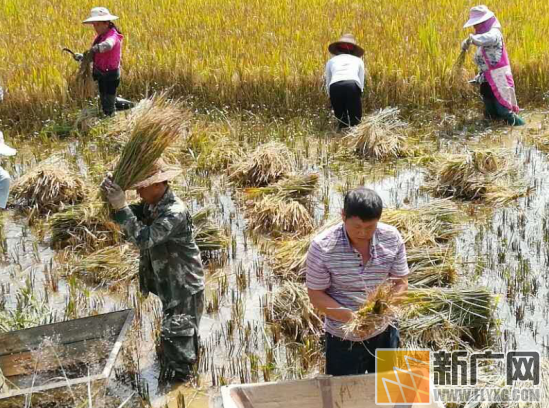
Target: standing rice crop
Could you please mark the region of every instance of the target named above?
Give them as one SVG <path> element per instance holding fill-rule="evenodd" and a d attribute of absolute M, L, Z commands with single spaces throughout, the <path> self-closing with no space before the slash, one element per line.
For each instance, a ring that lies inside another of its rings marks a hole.
<path fill-rule="evenodd" d="M 286 145 L 279 142 L 268 142 L 270 143 L 258 146 L 254 152 L 249 156 L 236 163 L 229 168 L 229 178 L 236 184 L 241 186 L 262 187 L 277 181 L 295 171 L 296 167 L 295 158 Z"/>

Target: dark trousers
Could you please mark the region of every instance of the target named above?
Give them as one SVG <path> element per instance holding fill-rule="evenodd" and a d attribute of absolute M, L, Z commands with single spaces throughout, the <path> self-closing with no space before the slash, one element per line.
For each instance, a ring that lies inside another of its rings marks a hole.
<path fill-rule="evenodd" d="M 342 81 L 334 83 L 330 87 L 330 98 L 331 104 L 338 122 L 338 128 L 341 129 L 359 124 L 362 118 L 362 106 L 361 97 L 362 93 L 358 84 L 354 81 Z"/>
<path fill-rule="evenodd" d="M 204 290 L 193 295 L 186 297 L 179 305 L 174 308 L 164 310 L 160 340 L 162 355 L 162 370 L 165 377 L 170 377 L 183 378 L 191 374 L 193 366 L 198 361 L 199 351 L 199 328 L 200 322 L 204 309 Z"/>
<path fill-rule="evenodd" d="M 115 112 L 116 108 L 116 97 L 117 89 L 120 84 L 120 70 L 104 72 L 94 69 L 93 73 L 93 77 L 98 83 L 101 106 L 103 113 L 108 116 L 112 116 Z"/>
<path fill-rule="evenodd" d="M 375 372 L 376 362 L 375 353 L 376 349 L 385 348 L 393 348 L 395 349 L 399 347 L 399 332 L 395 327 L 389 326 L 385 331 L 377 336 L 362 342 L 357 342 L 341 339 L 326 332 L 326 374 L 335 376 L 358 375 Z"/>
<path fill-rule="evenodd" d="M 513 125 L 519 126 L 525 124 L 524 120 L 518 116 L 513 112 L 507 108 L 500 104 L 493 92 L 492 88 L 488 82 L 483 82 L 480 87 L 480 93 L 482 97 L 485 107 L 485 115 L 487 119 L 501 119 L 505 120 L 508 124 Z"/>

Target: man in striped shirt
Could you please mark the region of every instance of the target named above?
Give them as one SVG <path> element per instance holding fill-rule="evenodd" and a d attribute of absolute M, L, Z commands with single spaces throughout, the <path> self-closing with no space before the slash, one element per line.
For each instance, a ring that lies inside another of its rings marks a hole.
<path fill-rule="evenodd" d="M 375 350 L 379 348 L 398 348 L 399 336 L 397 328 L 389 321 L 365 331 L 346 333 L 344 326 L 350 322 L 376 288 L 389 280 L 393 286 L 393 295 L 397 296 L 406 291 L 408 286 L 407 277 L 409 273 L 404 242 L 399 232 L 393 227 L 379 222 L 382 214 L 382 200 L 376 192 L 369 189 L 361 188 L 347 193 L 345 197 L 341 223 L 319 234 L 312 242 L 307 258 L 306 278 L 309 296 L 313 305 L 326 315 L 325 323 L 326 339 L 326 374 L 337 376 L 362 374 L 375 372 Z"/>

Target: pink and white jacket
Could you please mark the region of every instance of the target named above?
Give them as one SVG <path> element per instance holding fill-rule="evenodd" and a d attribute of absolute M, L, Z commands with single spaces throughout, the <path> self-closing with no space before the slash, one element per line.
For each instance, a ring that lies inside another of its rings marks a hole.
<path fill-rule="evenodd" d="M 93 44 L 93 50 L 95 51 L 94 58 L 94 68 L 102 72 L 106 72 L 118 70 L 120 68 L 121 54 L 121 44 L 124 37 L 115 28 L 111 28 L 107 33 L 97 36 Z"/>

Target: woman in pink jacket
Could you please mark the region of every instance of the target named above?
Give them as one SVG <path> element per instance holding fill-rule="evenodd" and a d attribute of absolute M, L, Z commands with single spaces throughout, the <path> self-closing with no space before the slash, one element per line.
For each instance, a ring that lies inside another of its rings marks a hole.
<path fill-rule="evenodd" d="M 113 22 L 119 18 L 111 14 L 108 9 L 101 7 L 96 7 L 91 10 L 90 17 L 82 22 L 85 24 L 92 24 L 97 35 L 89 52 L 93 53 L 93 77 L 98 83 L 101 105 L 104 115 L 111 116 L 115 113 L 116 107 L 116 92 L 120 82 L 121 43 L 124 37 Z"/>

